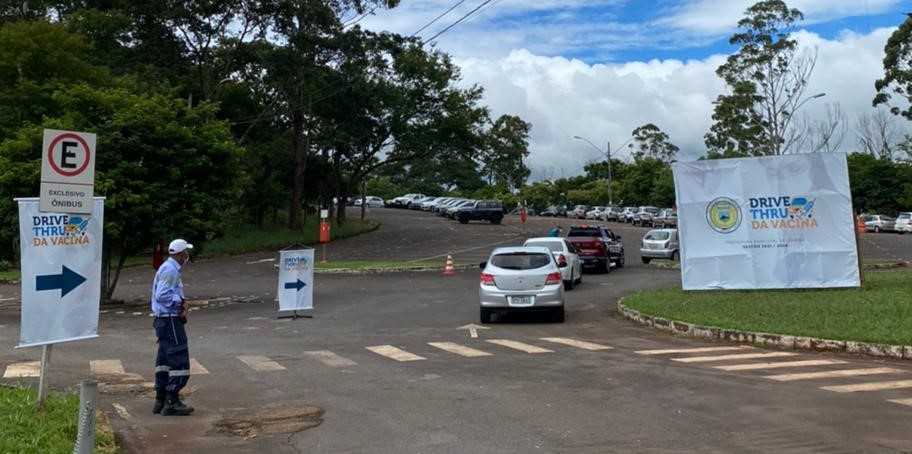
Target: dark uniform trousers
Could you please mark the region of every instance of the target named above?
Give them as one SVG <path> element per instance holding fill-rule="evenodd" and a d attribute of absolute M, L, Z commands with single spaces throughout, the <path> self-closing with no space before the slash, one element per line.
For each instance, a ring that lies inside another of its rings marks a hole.
<path fill-rule="evenodd" d="M 188 342 L 183 321 L 178 317 L 155 317 L 153 324 L 158 340 L 158 348 L 155 371 L 155 386 L 157 394 L 165 394 L 170 397 L 176 397 L 181 389 L 185 387 L 189 379 L 190 369 Z"/>

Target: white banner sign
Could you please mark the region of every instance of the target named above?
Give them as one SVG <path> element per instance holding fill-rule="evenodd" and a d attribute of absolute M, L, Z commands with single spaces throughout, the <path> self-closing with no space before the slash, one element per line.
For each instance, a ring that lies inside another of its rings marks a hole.
<path fill-rule="evenodd" d="M 309 310 L 313 308 L 313 296 L 314 252 L 312 248 L 302 250 L 286 250 L 280 252 L 279 275 L 277 295 L 279 302 L 279 311 Z"/>
<path fill-rule="evenodd" d="M 91 215 L 81 215 L 39 212 L 39 199 L 18 199 L 21 254 L 21 323 L 19 347 L 42 345 L 97 337 L 101 283 L 101 271 L 104 198 L 94 198 Z"/>
<path fill-rule="evenodd" d="M 679 163 L 673 166 L 681 243 L 682 282 L 684 290 L 859 287 L 860 279 L 846 154 L 817 153 L 773 157 L 713 160 Z"/>

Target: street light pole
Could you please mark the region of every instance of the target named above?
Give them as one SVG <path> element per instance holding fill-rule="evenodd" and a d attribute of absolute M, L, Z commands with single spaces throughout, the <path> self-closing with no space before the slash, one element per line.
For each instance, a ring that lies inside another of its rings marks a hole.
<path fill-rule="evenodd" d="M 612 181 L 611 160 L 611 145 L 609 140 L 607 146 L 607 151 L 603 152 L 600 148 L 591 141 L 583 137 L 579 136 L 573 136 L 574 139 L 586 142 L 592 147 L 598 151 L 606 156 L 608 161 L 608 184 L 609 206 L 613 206 L 613 199 L 611 185 Z"/>

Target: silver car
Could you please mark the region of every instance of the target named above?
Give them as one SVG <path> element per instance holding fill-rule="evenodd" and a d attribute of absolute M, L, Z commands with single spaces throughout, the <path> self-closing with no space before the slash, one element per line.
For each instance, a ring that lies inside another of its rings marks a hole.
<path fill-rule="evenodd" d="M 678 233 L 676 229 L 656 229 L 648 232 L 643 238 L 640 251 L 641 259 L 644 264 L 648 264 L 654 259 L 669 259 L 675 261 L 679 260 L 679 244 Z"/>
<path fill-rule="evenodd" d="M 565 320 L 564 301 L 564 289 L 561 268 L 547 247 L 507 247 L 495 249 L 487 262 L 482 262 L 479 291 L 481 323 L 491 323 L 493 313 L 520 312 L 546 312 L 550 314 L 553 321 L 561 323 Z"/>
<path fill-rule="evenodd" d="M 901 234 L 908 233 L 912 233 L 912 212 L 902 212 L 897 216 L 894 227 L 896 231 Z"/>
<path fill-rule="evenodd" d="M 566 238 L 554 237 L 542 237 L 538 238 L 531 238 L 525 241 L 524 246 L 527 247 L 535 246 L 548 248 L 552 253 L 560 266 L 563 261 L 567 266 L 561 268 L 561 273 L 563 278 L 565 290 L 571 290 L 577 285 L 582 283 L 583 266 L 577 250 Z"/>
<path fill-rule="evenodd" d="M 883 232 L 891 232 L 895 230 L 895 220 L 889 216 L 881 215 L 869 215 L 864 217 L 865 231 L 878 233 Z"/>

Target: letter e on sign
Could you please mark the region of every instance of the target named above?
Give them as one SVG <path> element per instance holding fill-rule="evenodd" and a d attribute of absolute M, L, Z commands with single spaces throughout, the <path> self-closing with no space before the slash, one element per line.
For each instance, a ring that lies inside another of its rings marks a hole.
<path fill-rule="evenodd" d="M 43 139 L 40 202 L 40 211 L 56 213 L 73 213 L 88 214 L 92 213 L 94 190 L 94 177 L 96 150 L 96 134 L 45 129 Z"/>

